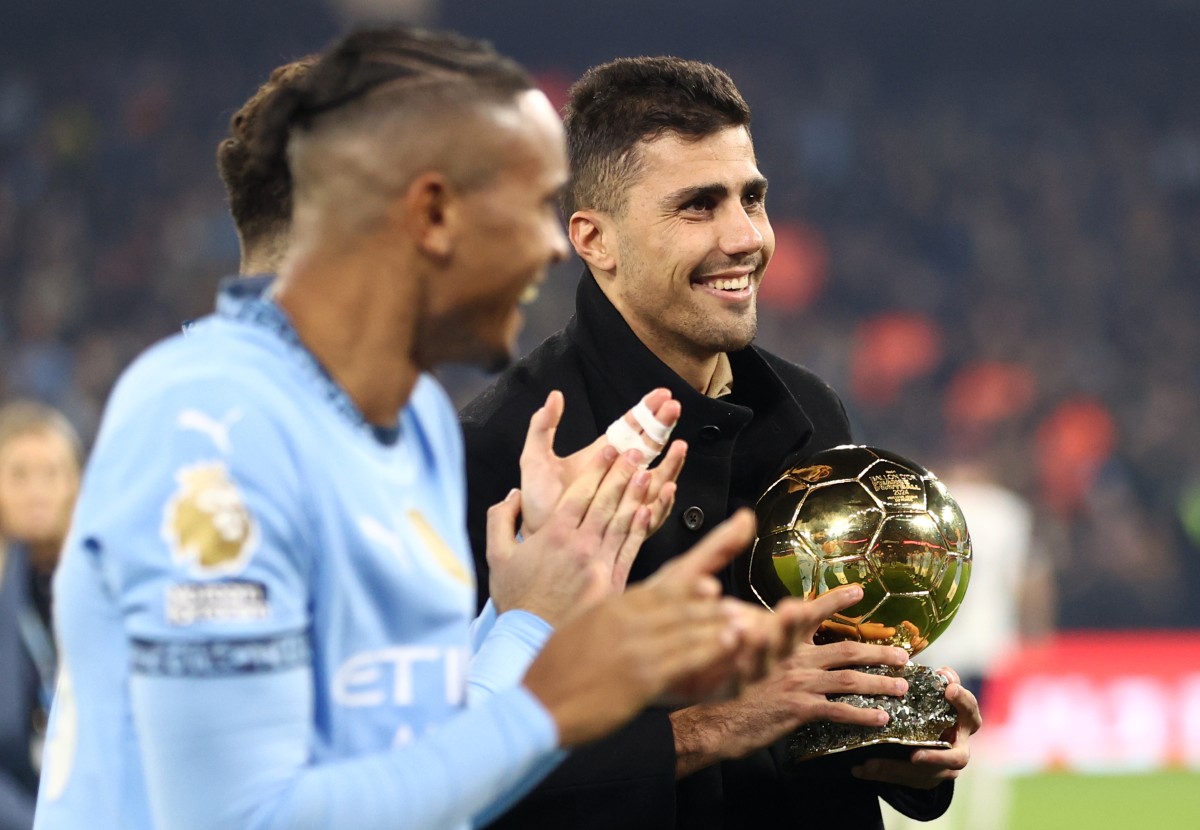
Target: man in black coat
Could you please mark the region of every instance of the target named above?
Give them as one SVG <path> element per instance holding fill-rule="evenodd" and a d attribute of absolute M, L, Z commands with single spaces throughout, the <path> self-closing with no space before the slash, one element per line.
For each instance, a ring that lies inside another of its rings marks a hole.
<path fill-rule="evenodd" d="M 560 456 L 583 450 L 647 390 L 665 386 L 683 407 L 675 435 L 689 447 L 674 507 L 661 529 L 645 543 L 632 568 L 632 582 L 647 576 L 740 506 L 751 505 L 782 470 L 801 458 L 852 439 L 841 400 L 818 376 L 750 344 L 756 332 L 756 293 L 775 245 L 765 208 L 766 181 L 757 168 L 749 131 L 750 110 L 726 74 L 709 65 L 668 57 L 617 60 L 590 70 L 573 88 L 566 121 L 572 180 L 564 199 L 572 245 L 588 267 L 578 288 L 576 313 L 567 326 L 502 375 L 495 385 L 463 410 L 469 485 L 469 526 L 480 574 L 485 574 L 486 510 L 520 482 L 518 459 L 530 418 L 554 388 L 564 392 L 566 405 L 554 442 Z M 953 779 L 969 759 L 969 736 L 980 727 L 975 699 L 956 682 L 946 693 L 960 714 L 951 750 L 916 752 L 902 759 L 829 758 L 796 766 L 787 762 L 784 737 L 802 722 L 847 718 L 824 695 L 865 684 L 865 675 L 844 668 L 885 659 L 861 643 L 801 647 L 795 658 L 735 702 L 647 712 L 623 731 L 576 754 L 496 826 L 508 828 L 732 828 L 768 826 L 882 828 L 879 796 L 907 815 L 926 820 L 940 815 L 950 803 Z M 724 575 L 728 592 L 746 596 L 745 564 Z"/>

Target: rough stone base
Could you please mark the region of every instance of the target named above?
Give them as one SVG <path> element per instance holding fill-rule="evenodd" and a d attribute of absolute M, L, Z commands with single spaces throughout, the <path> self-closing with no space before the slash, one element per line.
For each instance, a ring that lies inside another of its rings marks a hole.
<path fill-rule="evenodd" d="M 946 680 L 928 667 L 911 664 L 902 668 L 881 666 L 865 667 L 859 670 L 872 674 L 905 677 L 910 687 L 903 698 L 891 696 L 833 695 L 829 699 L 863 708 L 881 708 L 889 713 L 890 721 L 884 727 L 869 727 L 823 722 L 807 724 L 796 731 L 790 741 L 791 758 L 794 763 L 820 756 L 884 744 L 894 744 L 909 747 L 949 748 L 949 744 L 941 739 L 942 733 L 956 723 L 957 713 L 944 695 Z"/>

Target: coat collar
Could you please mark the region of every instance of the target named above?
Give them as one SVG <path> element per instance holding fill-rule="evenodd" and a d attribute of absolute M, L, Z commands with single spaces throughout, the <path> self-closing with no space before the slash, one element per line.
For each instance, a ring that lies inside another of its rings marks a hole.
<path fill-rule="evenodd" d="M 577 289 L 576 314 L 567 325 L 567 336 L 580 348 L 592 405 L 599 424 L 614 420 L 652 388 L 666 387 L 682 405 L 683 415 L 674 435 L 687 441 L 694 451 L 704 451 L 704 447 L 716 444 L 712 436 L 735 437 L 753 421 L 783 435 L 795 436 L 794 444 L 802 444 L 812 432 L 812 424 L 786 385 L 754 345 L 729 355 L 734 377 L 732 395 L 714 400 L 695 390 L 643 344 L 605 295 L 590 272 L 585 270 Z"/>

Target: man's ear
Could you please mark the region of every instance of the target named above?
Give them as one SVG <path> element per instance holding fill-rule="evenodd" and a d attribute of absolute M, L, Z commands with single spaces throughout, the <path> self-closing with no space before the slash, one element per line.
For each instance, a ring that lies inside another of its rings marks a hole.
<path fill-rule="evenodd" d="M 442 172 L 430 171 L 415 178 L 395 206 L 401 215 L 396 218 L 410 229 L 417 248 L 428 255 L 440 259 L 448 258 L 453 252 L 457 236 L 459 212 L 454 188 Z"/>
<path fill-rule="evenodd" d="M 617 265 L 615 237 L 615 228 L 607 215 L 593 210 L 576 211 L 570 218 L 568 225 L 568 236 L 576 252 L 583 261 L 594 269 L 605 272 L 612 272 Z"/>

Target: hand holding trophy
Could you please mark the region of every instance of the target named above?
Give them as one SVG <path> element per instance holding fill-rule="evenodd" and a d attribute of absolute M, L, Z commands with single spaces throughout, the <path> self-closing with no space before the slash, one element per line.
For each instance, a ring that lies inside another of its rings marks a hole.
<path fill-rule="evenodd" d="M 757 537 L 750 559 L 750 585 L 755 595 L 769 608 L 786 596 L 810 599 L 841 585 L 859 583 L 864 588 L 864 599 L 821 624 L 814 641 L 820 643 L 847 639 L 901 647 L 915 656 L 948 627 L 965 594 L 971 569 L 971 543 L 962 511 L 944 486 L 928 469 L 899 455 L 872 447 L 845 445 L 820 452 L 783 474 L 757 502 Z M 869 667 L 862 671 L 905 677 L 910 689 L 904 697 L 841 695 L 833 698 L 857 706 L 885 709 L 891 718 L 885 727 L 873 727 L 821 722 L 804 725 L 791 739 L 793 762 L 879 744 L 948 748 L 941 734 L 956 723 L 956 712 L 944 697 L 945 680 L 927 667 L 911 664 L 903 668 Z"/>

